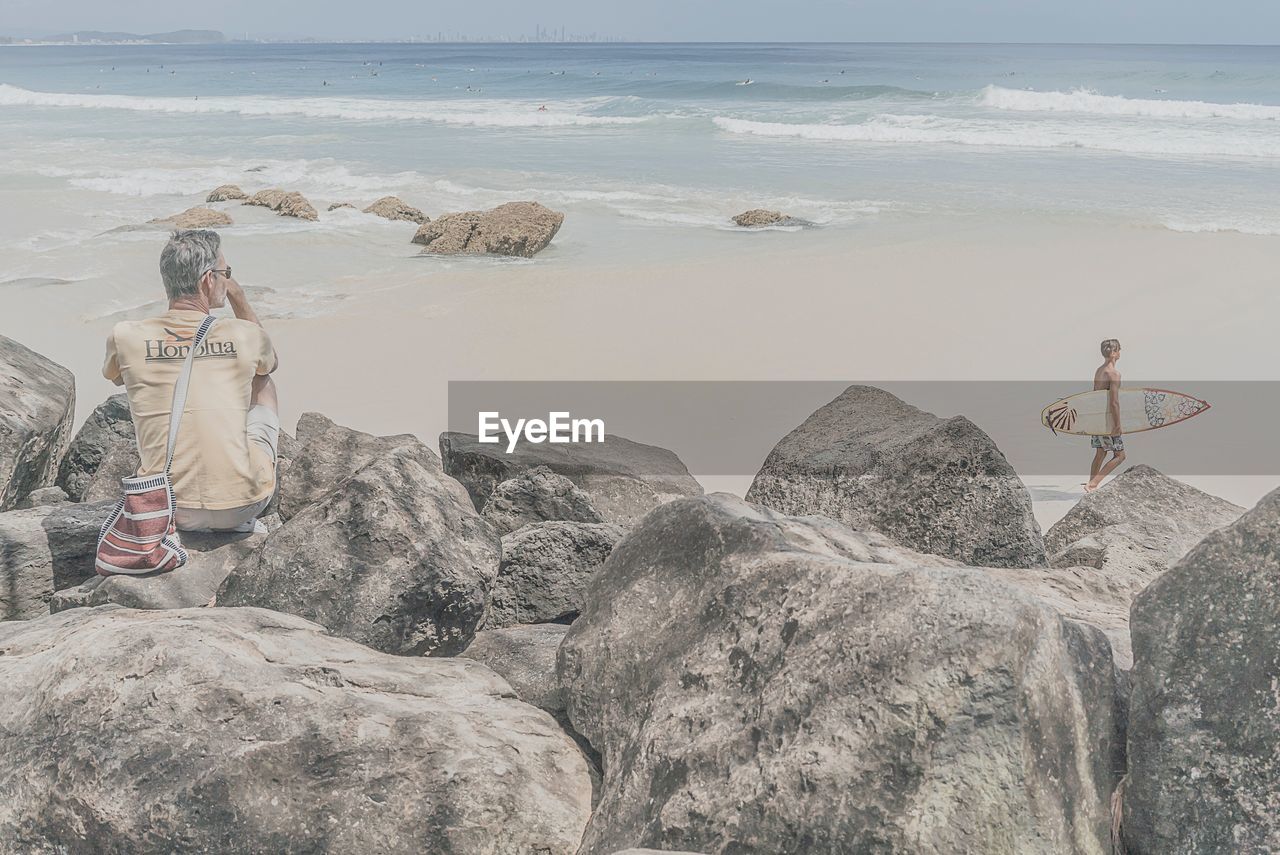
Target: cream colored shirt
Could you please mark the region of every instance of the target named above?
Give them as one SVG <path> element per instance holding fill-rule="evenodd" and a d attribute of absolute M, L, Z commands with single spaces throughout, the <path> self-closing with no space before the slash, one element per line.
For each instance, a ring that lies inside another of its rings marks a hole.
<path fill-rule="evenodd" d="M 178 507 L 217 510 L 244 506 L 268 497 L 275 487 L 274 463 L 258 444 L 247 442 L 246 423 L 254 377 L 272 372 L 276 361 L 274 349 L 265 331 L 254 323 L 234 318 L 218 318 L 195 358 L 185 407 L 171 471 Z M 108 338 L 103 375 L 114 383 L 122 378 L 127 392 L 141 456 L 141 475 L 159 474 L 164 468 L 173 389 L 192 339 L 205 314 L 197 310 L 171 310 L 158 318 L 117 323 Z"/>

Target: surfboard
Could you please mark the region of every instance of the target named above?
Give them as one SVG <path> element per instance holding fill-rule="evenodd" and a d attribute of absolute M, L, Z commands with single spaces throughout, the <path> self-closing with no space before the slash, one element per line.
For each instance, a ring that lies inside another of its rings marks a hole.
<path fill-rule="evenodd" d="M 1210 409 L 1210 403 L 1193 396 L 1171 390 L 1148 387 L 1119 389 L 1120 434 L 1131 434 L 1169 426 L 1187 420 Z M 1079 393 L 1065 397 L 1045 407 L 1041 414 L 1041 424 L 1057 433 L 1086 436 L 1112 435 L 1113 431 L 1109 429 L 1107 413 L 1109 391 L 1104 389 Z"/>

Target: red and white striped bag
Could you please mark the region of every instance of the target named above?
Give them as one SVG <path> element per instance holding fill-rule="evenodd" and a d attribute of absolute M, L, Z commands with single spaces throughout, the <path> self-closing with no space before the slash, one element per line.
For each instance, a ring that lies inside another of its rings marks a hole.
<path fill-rule="evenodd" d="M 188 554 L 181 545 L 174 521 L 176 499 L 170 475 L 178 432 L 185 404 L 196 352 L 202 345 L 215 318 L 208 315 L 196 332 L 175 385 L 171 410 L 164 472 L 156 475 L 121 478 L 122 496 L 101 528 L 96 551 L 96 572 L 103 576 L 122 574 L 136 575 L 175 570 L 187 562 Z"/>

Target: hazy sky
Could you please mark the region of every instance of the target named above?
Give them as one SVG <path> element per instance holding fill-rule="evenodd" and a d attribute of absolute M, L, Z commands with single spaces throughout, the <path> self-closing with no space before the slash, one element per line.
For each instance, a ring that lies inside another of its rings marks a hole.
<path fill-rule="evenodd" d="M 229 35 L 258 37 L 397 38 L 432 35 L 440 31 L 486 36 L 530 34 L 538 26 L 627 37 L 636 40 L 847 41 L 986 41 L 1214 43 L 1280 43 L 1280 3 L 1275 0 L 925 0 L 630 0 L 480 0 L 468 3 L 433 3 L 426 0 L 235 0 L 195 3 L 165 0 L 0 0 L 0 34 L 45 35 L 76 29 L 118 30 L 140 32 L 190 28 L 220 29 Z"/>

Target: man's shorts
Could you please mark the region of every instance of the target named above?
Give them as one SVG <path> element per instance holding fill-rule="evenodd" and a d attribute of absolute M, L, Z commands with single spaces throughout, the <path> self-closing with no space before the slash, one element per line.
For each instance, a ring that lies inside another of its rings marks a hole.
<path fill-rule="evenodd" d="M 258 516 L 270 503 L 272 495 L 245 506 L 217 510 L 203 509 L 177 508 L 175 512 L 175 520 L 177 528 L 184 531 L 233 531 L 248 528 Z M 278 416 L 272 409 L 260 404 L 251 407 L 247 412 L 246 429 L 248 441 L 259 446 L 275 466 L 281 425 Z"/>
<path fill-rule="evenodd" d="M 1093 436 L 1091 439 L 1091 446 L 1096 449 L 1100 449 L 1105 451 L 1120 452 L 1124 451 L 1124 446 L 1123 437 L 1119 435 L 1113 436 Z"/>

